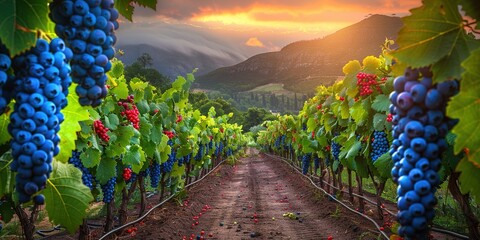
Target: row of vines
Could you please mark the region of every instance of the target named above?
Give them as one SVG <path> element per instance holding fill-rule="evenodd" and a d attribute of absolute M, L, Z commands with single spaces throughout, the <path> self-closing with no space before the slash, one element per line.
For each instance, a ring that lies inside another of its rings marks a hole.
<path fill-rule="evenodd" d="M 379 218 L 383 217 L 381 196 L 387 181 L 392 180 L 397 185 L 397 223 L 391 228 L 392 234 L 410 239 L 428 239 L 438 200 L 435 195 L 441 183 L 448 181 L 448 190 L 459 205 L 466 219 L 470 239 L 480 239 L 478 218 L 471 208 L 480 202 L 480 171 L 478 119 L 480 111 L 477 105 L 480 98 L 478 81 L 480 77 L 480 45 L 477 21 L 480 17 L 480 7 L 477 2 L 464 0 L 452 1 L 441 1 L 426 0 L 422 6 L 411 10 L 411 15 L 403 18 L 404 25 L 400 31 L 395 46 L 389 39 L 385 43 L 380 57 L 368 56 L 361 62 L 354 60 L 347 63 L 343 69 L 345 76 L 330 87 L 318 86 L 316 96 L 306 101 L 302 110 L 295 116 L 290 115 L 282 116 L 277 120 L 264 123 L 267 129 L 259 134 L 257 142 L 267 151 L 286 157 L 302 168 L 306 175 L 311 169 L 323 179 L 328 175 L 336 187 L 342 187 L 341 171 L 347 171 L 350 197 L 353 203 L 352 173 L 355 173 L 359 194 L 363 194 L 362 181 L 370 177 L 376 189 Z M 360 198 L 357 202 L 359 211 L 364 211 L 364 201 Z"/>
<path fill-rule="evenodd" d="M 89 238 L 87 212 L 94 201 L 105 203 L 106 218 L 103 224 L 105 233 L 112 230 L 115 224 L 125 224 L 127 220 L 127 208 L 134 194 L 141 195 L 138 216 L 145 214 L 147 189 L 158 192 L 159 201 L 183 191 L 188 184 L 204 175 L 224 158 L 232 158 L 246 145 L 248 138 L 242 134 L 241 126 L 229 123 L 230 115 L 217 116 L 213 106 L 205 117 L 188 102 L 189 91 L 194 80 L 193 73 L 175 80 L 171 88 L 161 92 L 144 80 L 137 78 L 127 81 L 123 74 L 124 64 L 114 58 L 116 38 L 115 30 L 119 28 L 119 14 L 131 21 L 135 4 L 155 9 L 156 0 L 115 1 L 111 0 L 21 0 L 2 3 L 0 29 L 0 236 L 8 236 L 10 232 L 2 231 L 3 224 L 19 221 L 26 239 L 34 239 L 36 221 L 41 210 L 47 212 L 49 221 L 71 232 L 81 229 L 79 238 Z"/>

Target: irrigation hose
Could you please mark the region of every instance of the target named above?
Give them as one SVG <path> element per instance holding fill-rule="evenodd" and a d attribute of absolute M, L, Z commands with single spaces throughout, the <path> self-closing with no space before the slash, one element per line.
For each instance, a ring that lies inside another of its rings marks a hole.
<path fill-rule="evenodd" d="M 270 157 L 280 159 L 286 163 L 297 171 L 303 176 L 310 180 L 311 183 L 317 188 L 321 190 L 331 197 L 345 206 L 342 202 L 338 201 L 336 198 L 329 194 L 323 189 L 318 186 L 318 185 L 310 178 L 314 176 L 310 176 L 305 175 L 295 166 L 291 165 L 286 158 L 280 156 L 272 155 L 267 153 L 263 153 L 266 155 Z M 469 239 L 469 237 L 455 232 L 440 228 L 436 227 L 432 227 L 431 230 L 437 232 L 446 234 L 463 239 Z M 353 195 L 362 199 L 374 205 L 376 205 L 376 203 L 369 199 L 355 193 L 353 193 Z M 322 182 L 337 190 L 341 191 L 345 193 L 350 194 L 344 190 L 340 190 L 340 189 L 322 180 Z M 382 209 L 392 216 L 396 216 L 397 215 L 393 212 L 385 208 Z M 353 211 L 358 214 L 363 215 L 356 211 Z M 377 224 L 375 224 L 379 230 L 380 230 Z M 347 207 L 348 208 L 352 211 L 354 210 Z"/>
<path fill-rule="evenodd" d="M 354 210 L 344 203 L 337 199 L 332 195 L 327 192 L 323 189 L 317 186 L 312 179 L 307 176 L 302 174 L 296 167 L 292 166 L 286 161 L 284 159 L 280 159 L 283 161 L 298 172 L 304 177 L 308 179 L 312 184 L 315 187 L 323 192 L 325 192 L 323 193 L 331 198 L 329 199 L 332 199 L 346 208 L 352 212 L 357 214 L 372 222 L 382 235 L 388 240 L 390 239 L 388 235 L 382 231 L 381 232 L 380 227 L 375 220 L 364 214 Z M 275 156 L 269 154 L 265 154 L 270 157 L 274 158 Z"/>
<path fill-rule="evenodd" d="M 102 236 L 99 240 L 101 240 L 105 239 L 110 235 L 123 229 L 134 224 L 138 223 L 147 217 L 150 213 L 170 200 L 176 195 L 174 194 L 172 195 L 171 195 L 160 203 L 152 207 L 152 208 L 139 218 L 135 220 L 113 229 Z M 226 161 L 225 159 L 218 163 L 216 167 L 211 170 L 201 178 L 185 186 L 185 188 L 187 188 L 201 181 L 212 172 L 225 162 Z"/>

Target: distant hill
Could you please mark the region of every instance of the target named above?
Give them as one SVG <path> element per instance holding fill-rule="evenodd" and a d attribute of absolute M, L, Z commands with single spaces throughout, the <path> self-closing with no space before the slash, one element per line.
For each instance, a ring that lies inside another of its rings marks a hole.
<path fill-rule="evenodd" d="M 238 64 L 228 67 L 223 67 L 210 72 L 197 78 L 196 83 L 203 89 L 211 89 L 232 92 L 246 91 L 265 84 L 278 83 L 284 84 L 286 89 L 298 92 L 311 92 L 317 85 L 331 85 L 339 76 L 343 75 L 342 68 L 348 61 L 356 59 L 361 61 L 367 55 L 380 55 L 381 47 L 386 38 L 395 39 L 402 23 L 399 17 L 392 17 L 381 15 L 372 15 L 372 16 L 320 39 L 300 41 L 289 44 L 279 51 L 260 54 L 254 56 Z"/>
<path fill-rule="evenodd" d="M 161 73 L 173 80 L 179 75 L 183 76 L 191 72 L 194 68 L 198 68 L 196 75 L 205 74 L 219 67 L 226 66 L 237 63 L 246 59 L 233 52 L 222 52 L 222 54 L 208 54 L 200 51 L 190 50 L 188 52 L 171 49 L 168 50 L 159 46 L 158 47 L 147 44 L 137 44 L 135 45 L 118 45 L 116 48 L 123 50 L 125 54 L 119 57 L 126 65 L 132 64 L 138 57 L 144 53 L 148 53 L 152 57 L 154 66 L 153 67 Z"/>

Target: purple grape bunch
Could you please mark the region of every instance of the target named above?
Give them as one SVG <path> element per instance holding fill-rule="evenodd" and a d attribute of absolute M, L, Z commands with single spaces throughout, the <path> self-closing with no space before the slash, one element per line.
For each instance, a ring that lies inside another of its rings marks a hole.
<path fill-rule="evenodd" d="M 429 231 L 429 225 L 435 216 L 434 207 L 437 201 L 435 193 L 440 183 L 439 172 L 441 165 L 441 155 L 447 148 L 446 136 L 449 130 L 458 122 L 445 116 L 446 105 L 450 97 L 454 96 L 459 91 L 459 83 L 455 80 L 448 80 L 434 85 L 432 78 L 433 74 L 427 68 L 415 69 L 408 68 L 403 76 L 397 77 L 394 81 L 394 91 L 390 95 L 390 112 L 393 116 L 392 122 L 393 126 L 392 134 L 394 139 L 390 151 L 394 165 L 391 172 L 394 182 L 398 184 L 397 192 L 398 196 L 397 205 L 399 210 L 397 217 L 400 224 L 399 234 L 409 239 L 428 239 Z"/>
<path fill-rule="evenodd" d="M 112 67 L 110 60 L 114 57 L 115 51 L 113 47 L 117 40 L 115 31 L 119 26 L 118 19 L 119 13 L 114 6 L 114 0 L 54 0 L 50 5 L 50 19 L 56 23 L 55 30 L 56 34 L 62 38 L 72 50 L 74 54 L 71 64 L 72 68 L 72 76 L 73 82 L 77 83 L 76 92 L 79 97 L 79 103 L 83 105 L 99 106 L 107 94 L 107 89 L 106 84 L 107 78 L 106 74 Z"/>

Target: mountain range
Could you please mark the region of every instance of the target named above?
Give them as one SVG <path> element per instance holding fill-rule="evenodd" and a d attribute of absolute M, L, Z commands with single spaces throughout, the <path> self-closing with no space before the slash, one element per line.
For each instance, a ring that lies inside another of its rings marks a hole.
<path fill-rule="evenodd" d="M 361 21 L 322 38 L 295 42 L 283 47 L 280 51 L 263 53 L 253 56 L 242 62 L 228 67 L 219 68 L 198 77 L 196 83 L 198 88 L 218 90 L 229 92 L 247 91 L 260 86 L 275 83 L 282 84 L 285 89 L 296 92 L 311 92 L 319 85 L 330 85 L 343 74 L 342 67 L 350 60 L 361 60 L 365 57 L 371 55 L 378 56 L 382 51 L 381 47 L 386 39 L 395 39 L 402 25 L 401 19 L 397 17 L 381 15 L 373 15 Z"/>

